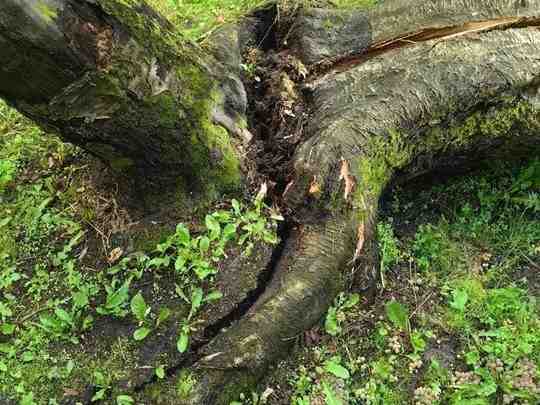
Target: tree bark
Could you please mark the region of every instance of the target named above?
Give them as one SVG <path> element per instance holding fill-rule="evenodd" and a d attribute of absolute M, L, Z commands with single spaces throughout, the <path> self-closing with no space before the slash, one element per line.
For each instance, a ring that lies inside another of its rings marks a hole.
<path fill-rule="evenodd" d="M 330 42 L 325 45 L 325 59 L 312 52 L 302 61 L 311 68 L 312 75 L 302 88 L 311 114 L 304 139 L 291 161 L 292 173 L 282 198 L 297 222 L 278 257 L 271 260 L 275 268 L 273 278 L 246 315 L 197 350 L 188 368 L 170 364 L 168 381 L 137 381 L 136 398 L 147 404 L 228 404 L 253 385 L 276 360 L 285 355 L 293 339 L 322 318 L 354 266 L 372 282 L 376 281 L 376 223 L 379 199 L 390 182 L 411 178 L 436 169 L 469 166 L 483 159 L 513 158 L 536 154 L 540 148 L 539 58 L 540 42 L 539 19 L 540 0 L 521 2 L 502 0 L 396 0 L 351 21 L 372 32 L 363 32 L 361 46 L 348 39 L 353 49 L 332 55 Z M 160 178 L 180 176 L 187 182 L 204 187 L 234 187 L 240 183 L 240 164 L 235 139 L 242 137 L 245 96 L 235 73 L 236 63 L 221 64 L 192 44 L 179 38 L 172 28 L 141 1 L 131 0 L 9 0 L 0 12 L 0 56 L 13 62 L 0 68 L 0 94 L 27 115 L 117 167 Z M 182 379 L 189 381 L 190 392 L 179 393 L 176 382 Z M 303 18 L 333 15 L 331 11 L 302 13 Z M 305 43 L 320 46 L 323 37 Z M 335 41 L 340 35 L 328 35 L 326 41 Z M 312 27 L 322 28 L 319 20 Z"/>
<path fill-rule="evenodd" d="M 293 340 L 323 317 L 338 292 L 344 288 L 346 277 L 356 262 L 356 271 L 374 282 L 377 278 L 376 223 L 379 200 L 386 187 L 393 181 L 412 178 L 437 169 L 470 167 L 485 159 L 512 159 L 537 155 L 540 150 L 540 110 L 538 101 L 540 69 L 540 32 L 525 25 L 538 26 L 539 1 L 528 2 L 525 6 L 504 0 L 485 2 L 459 1 L 433 1 L 401 0 L 397 10 L 407 10 L 407 32 L 401 33 L 388 29 L 388 38 L 376 33 L 372 44 L 359 55 L 344 54 L 345 67 L 337 57 L 329 73 L 313 78 L 304 88 L 312 112 L 306 136 L 293 158 L 294 170 L 283 197 L 301 225 L 290 236 L 271 283 L 246 316 L 203 348 L 198 362 L 178 374 L 196 381 L 188 397 L 180 397 L 163 387 L 162 394 L 152 398 L 158 403 L 225 404 L 238 398 L 239 392 L 250 392 L 258 378 L 278 359 L 284 357 Z M 370 25 L 384 31 L 389 14 L 396 6 L 390 3 L 369 14 Z M 412 32 L 429 32 L 429 37 L 412 42 L 396 39 Z M 504 20 L 487 24 L 477 32 L 467 33 L 476 23 L 500 18 Z M 377 48 L 388 40 L 393 45 L 382 52 Z M 425 27 L 432 19 L 437 22 L 435 28 Z M 466 6 L 467 13 L 456 12 L 460 5 Z M 505 19 L 515 16 L 512 25 Z"/>
<path fill-rule="evenodd" d="M 0 56 L 4 62 L 0 68 L 0 96 L 43 127 L 58 133 L 62 138 L 79 146 L 109 163 L 113 168 L 153 182 L 174 180 L 190 190 L 220 190 L 238 187 L 241 181 L 240 150 L 244 137 L 248 136 L 245 124 L 246 95 L 236 71 L 216 61 L 211 55 L 180 36 L 169 23 L 156 13 L 142 0 L 5 0 L 0 9 Z M 232 37 L 230 53 L 238 53 L 238 46 Z"/>

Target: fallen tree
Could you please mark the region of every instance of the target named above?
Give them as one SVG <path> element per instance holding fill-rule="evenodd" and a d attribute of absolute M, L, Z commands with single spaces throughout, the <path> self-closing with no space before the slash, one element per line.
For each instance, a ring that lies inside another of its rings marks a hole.
<path fill-rule="evenodd" d="M 143 402 L 201 404 L 228 403 L 245 390 L 249 390 L 271 365 L 286 353 L 292 339 L 320 320 L 338 292 L 346 287 L 352 268 L 367 297 L 378 277 L 375 227 L 379 200 L 389 183 L 404 181 L 435 170 L 456 170 L 474 166 L 483 160 L 517 158 L 536 154 L 540 148 L 540 113 L 538 100 L 540 63 L 537 57 L 540 45 L 539 1 L 511 3 L 501 0 L 486 2 L 464 0 L 419 2 L 414 0 L 401 0 L 386 4 L 366 13 L 311 9 L 299 12 L 288 43 L 309 71 L 305 80 L 294 85 L 304 95 L 296 101 L 310 111 L 309 121 L 291 161 L 291 168 L 280 199 L 289 213 L 289 228 L 281 247 L 271 260 L 268 253 L 258 266 L 272 266 L 271 279 L 252 300 L 251 305 L 187 357 L 171 359 L 167 381 L 153 381 L 150 375 L 126 385 Z M 55 98 L 45 99 L 26 88 L 24 98 L 14 89 L 0 88 L 1 94 L 27 115 L 58 130 L 65 137 L 103 158 L 112 160 L 72 134 L 86 134 L 80 139 L 104 133 L 131 136 L 131 129 L 122 125 L 125 110 L 115 116 L 69 117 L 67 127 L 61 119 L 50 119 L 50 108 L 67 109 L 61 100 L 97 101 L 92 106 L 101 105 L 100 98 L 92 99 L 86 91 L 74 99 L 64 98 L 80 87 L 60 80 Z M 150 165 L 137 145 L 127 155 L 144 174 L 149 166 L 159 171 L 173 169 L 185 176 L 206 179 L 210 176 L 196 167 L 186 168 L 183 163 L 191 154 L 176 155 L 174 165 L 160 157 L 171 138 L 164 138 L 163 148 L 156 148 Z M 216 97 L 205 107 L 204 120 L 196 119 L 196 129 L 204 138 L 210 126 L 223 125 L 228 139 L 243 133 L 238 124 L 242 109 L 223 120 L 223 97 Z M 167 134 L 182 132 L 183 141 L 197 111 L 189 107 L 174 111 Z M 103 1 L 87 1 L 94 13 L 114 15 L 118 7 Z M 189 392 L 178 393 L 176 380 L 190 380 Z M 220 73 L 207 74 L 215 83 L 204 90 L 219 89 Z M 206 64 L 192 56 L 189 69 L 205 69 Z M 157 18 L 150 12 L 127 8 L 140 18 Z M 169 352 L 175 341 L 167 341 L 160 350 Z M 321 28 L 327 18 L 336 22 L 332 28 Z M 146 132 L 137 136 L 152 145 L 155 137 L 145 137 Z M 181 107 L 184 92 L 173 90 Z M 101 76 L 99 62 L 89 72 Z M 143 75 L 151 77 L 154 70 L 149 64 Z M 237 156 L 237 152 L 222 150 L 222 156 Z M 234 79 L 236 95 L 242 92 L 240 83 Z M 174 89 L 190 89 L 189 80 Z M 0 24 L 0 38 L 5 38 L 5 24 Z M 128 95 L 130 81 L 120 82 Z M 174 47 L 177 57 L 188 48 Z M 362 43 L 352 41 L 354 34 L 362 38 Z M 205 145 L 206 156 L 212 156 L 211 148 Z M 235 35 L 247 35 L 239 27 Z M 135 109 L 133 115 L 143 114 L 143 110 Z M 126 130 L 116 132 L 115 125 Z M 168 66 L 174 69 L 177 59 Z"/>

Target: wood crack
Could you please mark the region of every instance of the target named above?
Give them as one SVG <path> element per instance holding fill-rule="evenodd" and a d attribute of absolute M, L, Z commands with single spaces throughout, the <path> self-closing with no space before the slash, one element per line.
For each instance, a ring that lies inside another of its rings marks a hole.
<path fill-rule="evenodd" d="M 540 28 L 540 17 L 528 17 L 511 16 L 479 21 L 470 21 L 463 24 L 441 27 L 428 27 L 406 33 L 383 40 L 377 41 L 371 45 L 364 51 L 360 53 L 352 53 L 325 60 L 314 65 L 311 69 L 310 79 L 314 80 L 326 74 L 334 72 L 342 72 L 352 68 L 389 51 L 415 45 L 419 43 L 436 40 L 434 47 L 438 43 L 460 37 L 473 36 L 497 30 L 502 31 L 510 29 Z"/>

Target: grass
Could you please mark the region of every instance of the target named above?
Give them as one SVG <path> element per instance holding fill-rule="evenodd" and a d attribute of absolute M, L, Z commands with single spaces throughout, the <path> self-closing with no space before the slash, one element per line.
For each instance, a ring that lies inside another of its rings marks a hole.
<path fill-rule="evenodd" d="M 219 263 L 234 245 L 248 256 L 256 243 L 277 244 L 276 221 L 280 216 L 268 209 L 260 199 L 246 203 L 235 201 L 220 204 L 231 208 L 215 210 L 202 218 L 195 231 L 180 223 L 171 235 L 162 237 L 160 242 L 148 251 L 123 252 L 121 248 L 111 250 L 106 258 L 99 257 L 101 253 L 92 248 L 92 240 L 100 237 L 87 218 L 93 218 L 100 213 L 88 214 L 88 207 L 81 203 L 85 190 L 78 182 L 86 161 L 82 152 L 63 143 L 56 137 L 46 134 L 4 104 L 0 104 L 0 208 L 0 401 L 6 398 L 17 399 L 22 404 L 58 403 L 65 394 L 64 386 L 76 393 L 91 384 L 99 388 L 94 395 L 95 400 L 115 395 L 118 403 L 129 403 L 129 396 L 119 392 L 113 394 L 114 382 L 126 376 L 126 367 L 136 369 L 131 359 L 138 344 L 172 323 L 178 323 L 177 351 L 182 352 L 188 350 L 191 334 L 197 330 L 199 321 L 209 303 L 221 299 L 222 294 L 214 285 Z M 133 326 L 133 335 L 110 343 L 105 350 L 98 349 L 106 319 L 122 319 Z M 141 287 L 151 274 L 155 286 L 172 278 L 176 313 L 169 307 L 156 304 L 155 296 L 149 296 Z M 97 340 L 90 345 L 96 345 L 95 357 L 85 352 L 89 335 Z M 164 376 L 165 370 L 163 364 L 156 366 L 155 374 Z"/>
<path fill-rule="evenodd" d="M 150 0 L 149 3 L 157 10 L 176 25 L 185 36 L 193 40 L 201 39 L 218 26 L 228 22 L 233 22 L 247 11 L 264 4 L 267 1 L 255 0 Z"/>
<path fill-rule="evenodd" d="M 278 217 L 259 201 L 245 203 L 234 201 L 199 220 L 196 233 L 180 223 L 172 235 L 163 234 L 147 251 L 126 252 L 108 240 L 115 233 L 104 234 L 100 229 L 99 220 L 120 232 L 129 218 L 119 210 L 113 197 L 98 195 L 84 176 L 92 177 L 87 166 L 88 160 L 80 150 L 41 130 L 0 101 L 0 403 L 9 397 L 26 405 L 58 402 L 67 393 L 81 391 L 91 382 L 96 388 L 94 400 L 111 397 L 115 379 L 126 377 L 125 366 L 135 367 L 130 356 L 138 343 L 161 331 L 165 324 L 178 323 L 177 350 L 182 353 L 188 349 L 190 338 L 207 303 L 220 299 L 221 293 L 212 285 L 219 264 L 232 244 L 248 255 L 256 242 L 276 244 L 275 221 Z M 235 20 L 248 11 L 265 3 L 259 0 L 217 0 L 189 1 L 150 0 L 151 4 L 174 23 L 187 38 L 201 40 L 218 26 Z M 134 326 L 132 335 L 104 344 L 93 342 L 95 353 L 110 353 L 105 357 L 89 358 L 84 351 L 108 318 L 121 319 Z M 150 273 L 166 282 L 172 275 L 174 282 L 171 294 L 184 310 L 173 311 L 166 306 L 158 305 L 139 287 Z M 129 395 L 115 393 L 118 403 L 130 403 Z M 165 375 L 165 366 L 157 363 L 155 373 L 159 379 Z M 297 7 L 299 2 L 284 2 L 282 7 Z M 104 247 L 96 248 L 101 238 Z"/>
<path fill-rule="evenodd" d="M 99 236 L 93 223 L 102 213 L 95 211 L 96 201 L 86 205 L 88 191 L 80 181 L 85 162 L 79 150 L 42 131 L 5 104 L 0 103 L 0 403 L 6 398 L 16 399 L 24 404 L 57 403 L 65 381 L 75 392 L 78 382 L 84 385 L 92 382 L 99 388 L 95 399 L 108 395 L 116 372 L 110 360 L 91 366 L 82 377 L 79 372 L 94 360 L 82 360 L 73 355 L 83 343 L 84 336 L 92 333 L 99 318 L 125 318 L 138 326 L 132 337 L 133 341 L 141 341 L 173 317 L 167 308 L 153 308 L 136 288 L 137 282 L 148 273 L 173 272 L 177 278 L 176 298 L 189 309 L 179 326 L 178 351 L 186 351 L 199 314 L 206 304 L 221 297 L 220 292 L 213 289 L 212 282 L 216 272 L 216 263 L 223 258 L 232 243 L 241 245 L 247 255 L 255 242 L 276 243 L 275 220 L 266 215 L 268 211 L 260 201 L 247 205 L 234 201 L 229 211 L 221 210 L 207 216 L 200 229 L 207 229 L 191 235 L 187 226 L 180 225 L 172 236 L 163 239 L 155 249 L 126 256 L 121 250 L 113 249 L 108 256 L 110 264 L 100 258 L 92 258 L 94 266 L 88 266 L 86 255 L 100 253 L 92 249 L 92 240 Z M 261 1 L 215 1 L 171 2 L 162 0 L 150 2 L 181 28 L 182 32 L 191 39 L 199 39 L 220 24 L 232 21 Z M 119 342 L 113 346 L 123 353 L 125 344 Z M 156 375 L 164 375 L 163 365 L 156 369 Z M 114 349 L 109 360 L 118 358 Z M 130 401 L 120 395 L 119 402 Z"/>
<path fill-rule="evenodd" d="M 193 40 L 201 40 L 218 27 L 226 23 L 230 23 L 235 21 L 247 12 L 270 3 L 268 0 L 148 0 L 151 5 L 158 10 L 178 27 L 184 36 Z M 327 2 L 330 6 L 342 8 L 364 8 L 375 5 L 378 0 L 335 0 L 331 2 Z M 279 3 L 283 10 L 294 9 L 300 6 L 313 6 L 322 5 L 326 2 L 315 0 L 283 0 Z"/>
<path fill-rule="evenodd" d="M 111 395 L 114 384 L 118 379 L 126 377 L 125 367 L 138 344 L 153 334 L 162 333 L 165 324 L 178 323 L 177 350 L 183 353 L 189 348 L 190 336 L 197 329 L 198 321 L 208 304 L 221 299 L 222 295 L 214 286 L 219 262 L 225 258 L 232 245 L 239 246 L 245 255 L 250 255 L 256 242 L 277 244 L 276 223 L 280 216 L 265 206 L 260 198 L 245 204 L 235 200 L 221 205 L 231 208 L 217 210 L 204 216 L 195 233 L 182 223 L 151 250 L 124 253 L 121 248 L 112 249 L 106 260 L 96 258 L 85 262 L 91 236 L 97 237 L 95 229 L 89 227 L 77 193 L 71 191 L 77 187 L 76 174 L 82 170 L 81 152 L 42 132 L 31 123 L 2 103 L 0 113 L 4 120 L 0 129 L 0 167 L 4 168 L 0 193 L 0 385 L 0 397 L 16 399 L 25 404 L 57 403 L 62 398 L 64 385 L 77 392 L 92 382 L 97 388 L 95 400 Z M 135 326 L 133 334 L 115 342 L 100 353 L 113 352 L 105 358 L 97 352 L 92 356 L 81 357 L 90 336 L 94 336 L 98 346 L 103 320 L 122 319 Z M 174 281 L 175 299 L 185 310 L 180 316 L 164 305 L 157 305 L 155 297 L 144 294 L 140 286 L 152 275 L 155 285 L 172 277 Z M 156 375 L 165 375 L 164 364 L 156 366 Z M 117 393 L 120 402 L 129 400 Z M 68 159 L 76 163 L 65 164 Z"/>

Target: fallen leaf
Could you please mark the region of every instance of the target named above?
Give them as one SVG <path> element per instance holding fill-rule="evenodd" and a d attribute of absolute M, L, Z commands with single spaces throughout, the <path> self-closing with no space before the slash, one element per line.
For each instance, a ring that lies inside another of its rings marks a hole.
<path fill-rule="evenodd" d="M 309 72 L 305 65 L 299 60 L 295 58 L 293 58 L 291 62 L 292 65 L 295 69 L 298 75 L 303 79 L 304 79 L 308 76 Z"/>
<path fill-rule="evenodd" d="M 296 100 L 298 97 L 298 95 L 295 88 L 295 84 L 285 72 L 281 76 L 281 80 L 282 96 L 287 100 Z"/>
<path fill-rule="evenodd" d="M 123 253 L 123 252 L 122 248 L 118 247 L 111 251 L 107 259 L 108 263 L 111 264 L 112 264 L 119 260 Z"/>
<path fill-rule="evenodd" d="M 252 141 L 253 137 L 253 135 L 249 130 L 244 128 L 240 130 L 240 134 L 246 144 L 248 144 Z"/>
<path fill-rule="evenodd" d="M 275 390 L 269 387 L 268 388 L 267 387 L 263 393 L 262 392 L 261 399 L 261 403 L 265 403 L 272 394 L 274 394 Z"/>
<path fill-rule="evenodd" d="M 318 330 L 316 329 L 312 329 L 305 332 L 305 337 L 304 335 L 305 340 L 305 344 L 309 347 L 311 346 L 315 346 L 319 344 L 321 340 L 321 336 Z"/>
<path fill-rule="evenodd" d="M 318 182 L 317 183 L 317 178 L 318 177 L 314 176 L 309 189 L 309 194 L 318 194 L 321 192 L 321 188 Z"/>
<path fill-rule="evenodd" d="M 266 182 L 264 182 L 261 186 L 257 195 L 256 200 L 262 200 L 266 197 L 268 190 L 268 186 Z"/>
<path fill-rule="evenodd" d="M 286 186 L 284 191 L 282 195 L 283 198 L 286 198 L 287 193 L 292 189 L 295 183 L 294 181 L 290 181 Z"/>

